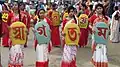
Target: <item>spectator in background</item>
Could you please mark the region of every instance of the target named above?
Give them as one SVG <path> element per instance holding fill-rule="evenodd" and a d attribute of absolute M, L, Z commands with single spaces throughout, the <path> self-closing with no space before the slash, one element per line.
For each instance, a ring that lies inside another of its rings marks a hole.
<path fill-rule="evenodd" d="M 26 3 L 25 9 L 27 13 L 28 12 L 30 15 L 30 8 L 29 3 Z"/>
<path fill-rule="evenodd" d="M 99 3 L 102 4 L 102 1 L 100 0 L 94 0 L 93 5 L 93 10 L 95 10 L 95 6 Z"/>
<path fill-rule="evenodd" d="M 8 6 L 5 4 L 3 4 L 2 7 L 2 33 L 6 34 L 2 37 L 2 45 L 5 47 L 9 47 L 9 33 L 8 26 L 10 26 L 11 22 L 12 14 L 9 10 Z"/>
<path fill-rule="evenodd" d="M 113 12 L 114 14 L 114 8 L 113 10 L 114 4 L 115 6 L 114 0 L 110 0 L 109 3 L 107 13 L 107 17 L 108 15 L 111 19 Z"/>
<path fill-rule="evenodd" d="M 21 14 L 20 21 L 22 22 L 26 25 L 28 32 L 29 35 L 30 23 L 30 17 L 29 13 L 25 11 L 25 3 L 20 3 L 20 16 Z M 27 44 L 28 38 L 27 36 L 27 40 L 24 46 L 25 47 L 27 47 Z"/>
<path fill-rule="evenodd" d="M 103 0 L 103 5 L 105 9 L 105 12 L 107 12 L 109 3 L 109 0 Z"/>
<path fill-rule="evenodd" d="M 89 15 L 90 12 L 88 8 L 85 3 L 82 3 L 81 5 L 81 9 L 79 13 L 78 12 L 78 17 L 82 14 L 83 14 Z"/>
<path fill-rule="evenodd" d="M 119 6 L 120 5 L 120 1 L 119 0 L 115 0 L 115 5 L 113 6 Z"/>
<path fill-rule="evenodd" d="M 110 38 L 111 42 L 116 43 L 120 42 L 120 35 L 119 31 L 120 25 L 120 7 L 119 5 L 119 9 L 117 5 L 115 8 L 115 11 L 112 15 L 112 21 L 111 26 L 110 30 L 111 28 L 111 33 Z"/>
<path fill-rule="evenodd" d="M 51 39 L 53 46 L 58 47 L 60 47 L 61 42 L 60 39 L 60 33 L 59 29 L 60 23 L 60 13 L 55 9 L 59 8 L 57 6 L 57 4 L 53 3 L 52 6 L 52 10 L 48 12 L 48 18 L 52 21 L 51 26 L 52 27 L 51 29 L 52 31 L 51 32 L 52 36 L 51 34 Z M 55 37 L 55 35 L 56 35 L 56 36 Z"/>
<path fill-rule="evenodd" d="M 0 12 L 2 12 L 2 4 L 0 4 Z"/>
<path fill-rule="evenodd" d="M 68 9 L 67 8 L 65 9 L 64 10 L 62 14 L 62 20 L 68 17 L 69 16 L 68 13 Z"/>

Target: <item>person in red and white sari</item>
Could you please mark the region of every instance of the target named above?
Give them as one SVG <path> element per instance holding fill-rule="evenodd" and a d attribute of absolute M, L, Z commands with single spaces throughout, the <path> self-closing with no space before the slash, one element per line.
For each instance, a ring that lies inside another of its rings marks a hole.
<path fill-rule="evenodd" d="M 34 43 L 36 54 L 36 67 L 48 67 L 49 65 L 49 56 L 48 56 L 50 51 L 51 51 L 52 44 L 51 46 L 51 40 L 49 44 L 44 43 L 46 44 L 38 44 L 38 41 L 36 37 L 35 38 Z M 36 19 L 36 23 L 41 23 L 39 22 L 44 21 L 49 24 L 47 25 L 50 25 L 51 21 L 49 20 L 50 19 L 45 16 L 45 10 L 43 9 L 39 9 L 37 15 L 38 13 L 37 17 L 38 16 Z M 33 27 L 32 29 L 34 33 L 37 32 Z"/>
<path fill-rule="evenodd" d="M 7 5 L 5 4 L 3 4 L 2 7 L 3 11 L 2 9 L 2 32 L 4 35 L 2 38 L 1 44 L 3 45 L 1 46 L 8 47 L 9 47 L 9 35 L 8 32 L 9 34 L 8 26 L 10 26 L 11 22 L 11 18 L 13 14 L 12 13 L 9 9 Z"/>
<path fill-rule="evenodd" d="M 92 35 L 92 54 L 93 52 L 92 60 L 91 60 L 94 66 L 97 67 L 108 67 L 108 63 L 107 54 L 107 49 L 106 45 L 108 44 L 102 44 L 96 43 L 95 39 Z M 95 8 L 96 14 L 95 14 L 89 18 L 89 20 L 91 24 L 90 28 L 91 26 L 93 34 L 93 36 L 95 32 L 94 28 L 93 28 L 96 21 L 95 20 L 100 17 L 101 17 L 106 21 L 104 22 L 108 22 L 105 24 L 108 24 L 109 20 L 110 19 L 106 16 L 105 15 L 104 8 L 102 4 L 97 4 Z"/>
<path fill-rule="evenodd" d="M 61 63 L 61 67 L 77 67 L 76 62 L 76 57 L 77 49 L 77 45 L 74 45 L 74 44 L 70 46 L 70 45 L 65 43 L 65 37 L 63 37 L 63 42 L 64 46 L 63 44 L 64 49 L 63 50 L 63 54 Z M 69 16 L 63 20 L 62 25 L 62 35 L 65 35 L 64 29 L 66 24 L 69 23 L 73 23 L 77 24 L 77 22 L 78 24 L 77 19 L 74 14 L 74 9 L 76 9 L 72 6 L 71 5 L 68 9 L 68 12 Z M 79 31 L 79 33 L 80 33 L 80 32 Z"/>
<path fill-rule="evenodd" d="M 13 44 L 13 40 L 10 40 L 10 44 L 9 48 L 10 46 L 9 50 L 9 54 L 8 67 L 23 67 L 24 51 L 23 53 L 24 44 Z M 14 2 L 14 4 L 12 8 L 13 12 L 13 15 L 11 20 L 11 24 L 15 22 L 19 22 L 20 21 L 19 14 L 18 3 L 16 2 Z M 12 30 L 10 28 L 9 26 L 9 30 Z M 27 29 L 26 32 L 27 34 Z M 17 32 L 19 33 L 18 30 Z M 11 38 L 11 35 L 10 36 Z"/>

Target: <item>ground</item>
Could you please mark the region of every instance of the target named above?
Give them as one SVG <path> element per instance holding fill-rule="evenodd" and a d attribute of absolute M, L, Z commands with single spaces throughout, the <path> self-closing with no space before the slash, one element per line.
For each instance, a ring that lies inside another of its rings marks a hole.
<path fill-rule="evenodd" d="M 107 46 L 108 50 L 107 50 L 108 52 L 106 53 L 108 53 L 109 67 L 120 67 L 120 53 L 119 51 L 120 47 L 120 43 L 114 43 L 114 44 L 109 42 Z M 87 47 L 83 48 L 79 48 L 77 54 L 77 67 L 93 67 L 93 66 L 90 62 L 92 56 L 91 49 L 91 45 L 90 43 Z M 28 43 L 28 47 L 24 49 L 25 58 L 24 59 L 24 67 L 35 67 L 35 59 L 36 61 L 35 51 L 33 45 L 33 39 L 34 39 L 33 37 L 33 33 L 31 32 L 29 36 Z M 53 47 L 51 52 L 49 56 L 50 56 L 49 58 L 50 60 L 49 59 L 50 64 L 49 62 L 49 67 L 60 67 L 60 65 L 62 54 L 62 48 L 54 47 Z M 8 59 L 8 57 L 9 49 L 4 47 L 1 47 L 2 62 L 1 62 L 3 67 L 7 67 Z"/>

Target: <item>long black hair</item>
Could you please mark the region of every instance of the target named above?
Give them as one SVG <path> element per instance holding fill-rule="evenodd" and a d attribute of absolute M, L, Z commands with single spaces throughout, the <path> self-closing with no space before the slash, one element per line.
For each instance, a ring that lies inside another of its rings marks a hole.
<path fill-rule="evenodd" d="M 86 10 L 88 8 L 86 4 L 84 3 L 80 4 L 84 7 L 85 7 Z"/>
<path fill-rule="evenodd" d="M 70 9 L 71 10 L 75 11 L 75 8 L 72 6 L 71 6 L 69 7 L 68 8 L 68 14 L 70 13 Z M 77 21 L 75 17 L 75 15 L 73 15 L 73 17 L 75 21 L 76 24 L 77 22 Z"/>
<path fill-rule="evenodd" d="M 21 19 L 20 8 L 20 3 L 21 2 L 17 1 L 18 7 L 19 19 L 19 21 L 23 21 Z"/>
<path fill-rule="evenodd" d="M 6 4 L 3 4 L 3 5 L 5 8 L 5 10 L 9 11 L 9 10 Z"/>
<path fill-rule="evenodd" d="M 45 13 L 45 9 L 40 9 L 38 11 L 38 17 L 40 20 L 40 15 L 39 14 L 41 10 L 43 10 Z"/>
<path fill-rule="evenodd" d="M 108 20 L 107 16 L 106 18 L 105 10 L 103 4 L 98 3 L 95 7 L 95 12 L 97 8 L 100 7 L 103 9 L 102 13 L 105 19 Z"/>
<path fill-rule="evenodd" d="M 73 6 L 69 6 L 68 9 L 68 13 L 70 13 L 70 10 L 73 10 L 74 12 L 75 8 Z"/>
<path fill-rule="evenodd" d="M 25 6 L 26 6 L 24 2 L 20 2 L 20 6 L 23 6 L 22 8 L 24 8 L 24 9 L 21 10 L 24 10 L 25 9 Z M 21 8 L 20 9 L 21 9 Z"/>
<path fill-rule="evenodd" d="M 39 5 L 38 7 L 38 4 L 35 8 L 35 15 L 37 15 Z"/>

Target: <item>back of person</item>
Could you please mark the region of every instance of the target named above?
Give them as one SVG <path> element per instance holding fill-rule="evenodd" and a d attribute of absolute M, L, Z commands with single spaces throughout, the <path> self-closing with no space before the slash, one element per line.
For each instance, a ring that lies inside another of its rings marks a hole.
<path fill-rule="evenodd" d="M 52 14 L 52 20 L 53 26 L 59 26 L 60 22 L 60 15 L 58 11 L 53 11 Z"/>

